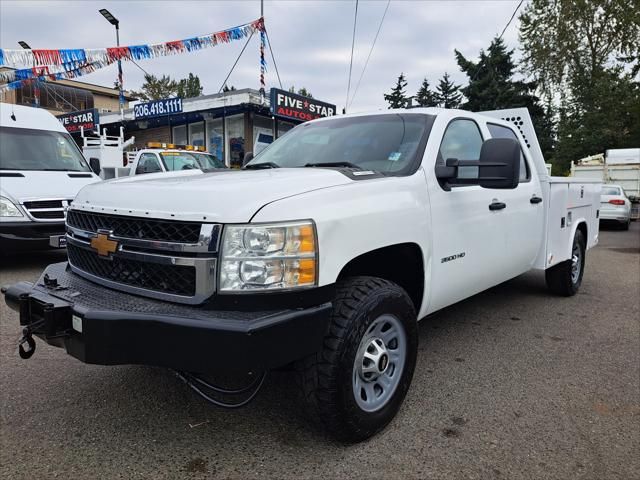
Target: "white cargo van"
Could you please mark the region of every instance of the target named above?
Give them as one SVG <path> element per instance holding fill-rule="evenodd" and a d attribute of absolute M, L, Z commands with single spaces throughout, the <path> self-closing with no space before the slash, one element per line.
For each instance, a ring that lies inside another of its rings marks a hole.
<path fill-rule="evenodd" d="M 61 124 L 51 113 L 41 109 L 0 103 L 0 251 L 4 253 L 8 251 L 35 248 L 60 247 L 65 245 L 65 211 L 80 189 L 86 185 L 101 180 L 91 170 L 74 141 Z"/>

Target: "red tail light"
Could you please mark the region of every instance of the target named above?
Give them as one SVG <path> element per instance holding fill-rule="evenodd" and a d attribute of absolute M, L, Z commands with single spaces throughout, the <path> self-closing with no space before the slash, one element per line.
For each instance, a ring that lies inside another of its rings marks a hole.
<path fill-rule="evenodd" d="M 615 205 L 624 205 L 626 201 L 618 199 L 613 199 L 608 201 L 610 202 L 608 203 Z"/>

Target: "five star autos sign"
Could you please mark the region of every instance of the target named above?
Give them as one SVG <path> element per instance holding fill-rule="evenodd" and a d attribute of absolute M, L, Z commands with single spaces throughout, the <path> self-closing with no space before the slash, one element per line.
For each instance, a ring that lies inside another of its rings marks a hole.
<path fill-rule="evenodd" d="M 336 115 L 336 106 L 331 104 L 283 90 L 271 88 L 271 108 L 272 114 L 278 117 L 306 121 L 324 117 Z"/>

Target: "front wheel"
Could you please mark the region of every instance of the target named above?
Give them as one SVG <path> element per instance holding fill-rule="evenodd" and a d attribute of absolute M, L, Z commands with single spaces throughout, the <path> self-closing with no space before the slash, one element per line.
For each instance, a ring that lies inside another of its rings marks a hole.
<path fill-rule="evenodd" d="M 396 415 L 410 386 L 416 362 L 418 340 L 416 314 L 412 301 L 401 287 L 391 282 L 375 277 L 355 277 L 339 283 L 335 300 L 329 329 L 320 351 L 301 362 L 300 369 L 301 385 L 305 399 L 313 415 L 337 439 L 348 442 L 356 442 L 365 440 L 384 428 Z"/>
<path fill-rule="evenodd" d="M 586 242 L 581 230 L 577 230 L 575 234 L 572 249 L 572 254 L 570 259 L 550 268 L 545 271 L 545 277 L 547 286 L 550 291 L 555 294 L 565 296 L 572 296 L 576 294 L 581 284 L 584 271 L 585 262 Z"/>

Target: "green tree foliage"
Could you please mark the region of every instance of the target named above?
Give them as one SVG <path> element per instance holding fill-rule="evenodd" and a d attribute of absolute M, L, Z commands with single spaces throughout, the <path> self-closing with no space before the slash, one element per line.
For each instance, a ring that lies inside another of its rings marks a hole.
<path fill-rule="evenodd" d="M 177 85 L 176 93 L 178 97 L 185 98 L 189 98 L 201 96 L 204 88 L 201 85 L 200 80 L 198 76 L 191 73 L 190 72 L 188 77 L 179 81 Z"/>
<path fill-rule="evenodd" d="M 487 51 L 481 50 L 478 62 L 474 62 L 464 57 L 459 51 L 455 50 L 456 59 L 461 71 L 465 72 L 469 79 L 468 85 L 460 89 L 467 100 L 461 105 L 465 110 L 478 111 L 524 107 L 528 109 L 534 125 L 543 154 L 546 158 L 551 156 L 554 144 L 553 117 L 553 112 L 550 104 L 545 109 L 536 95 L 536 83 L 515 79 L 516 65 L 513 59 L 514 50 L 508 50 L 503 41 L 496 37 L 491 43 Z"/>
<path fill-rule="evenodd" d="M 568 172 L 572 161 L 613 148 L 636 146 L 640 133 L 640 100 L 637 74 L 640 69 L 640 9 L 628 0 L 532 0 L 521 15 L 520 37 L 522 45 L 524 70 L 534 76 L 548 99 L 560 99 L 557 132 L 557 147 L 551 162 L 559 166 L 559 171 Z"/>
<path fill-rule="evenodd" d="M 296 91 L 294 86 L 291 86 L 288 91 L 292 93 L 296 93 L 300 95 L 304 96 L 308 98 L 313 98 L 313 95 L 304 87 L 301 88 Z"/>
<path fill-rule="evenodd" d="M 527 70 L 535 76 L 546 93 L 562 85 L 565 80 L 577 77 L 585 79 L 600 75 L 603 67 L 608 66 L 612 62 L 635 62 L 634 68 L 639 69 L 640 47 L 640 9 L 635 1 L 625 0 L 532 0 L 520 16 L 520 38 L 524 55 L 523 60 Z"/>
<path fill-rule="evenodd" d="M 405 78 L 404 73 L 401 73 L 397 80 L 395 87 L 394 86 L 389 94 L 384 94 L 384 98 L 389 104 L 389 109 L 402 108 L 406 106 L 407 100 L 406 94 L 405 90 L 407 86 L 407 82 Z"/>
<path fill-rule="evenodd" d="M 415 97 L 416 102 L 419 106 L 426 107 L 434 107 L 438 105 L 438 100 L 436 94 L 431 90 L 427 79 L 425 77 L 422 84 Z"/>
<path fill-rule="evenodd" d="M 226 84 L 225 84 L 222 91 L 225 93 L 233 91 L 236 91 L 236 87 L 232 85 L 230 86 Z"/>
<path fill-rule="evenodd" d="M 448 108 L 452 109 L 459 108 L 462 96 L 460 92 L 460 86 L 453 83 L 450 78 L 448 73 L 445 73 L 440 80 L 436 88 L 436 98 L 439 106 L 443 108 Z"/>
<path fill-rule="evenodd" d="M 154 75 L 149 74 L 145 74 L 144 77 L 145 80 L 142 86 L 142 90 L 138 92 L 131 91 L 132 96 L 141 100 L 156 100 L 175 96 L 177 90 L 178 84 L 168 76 L 164 75 L 159 78 Z"/>

